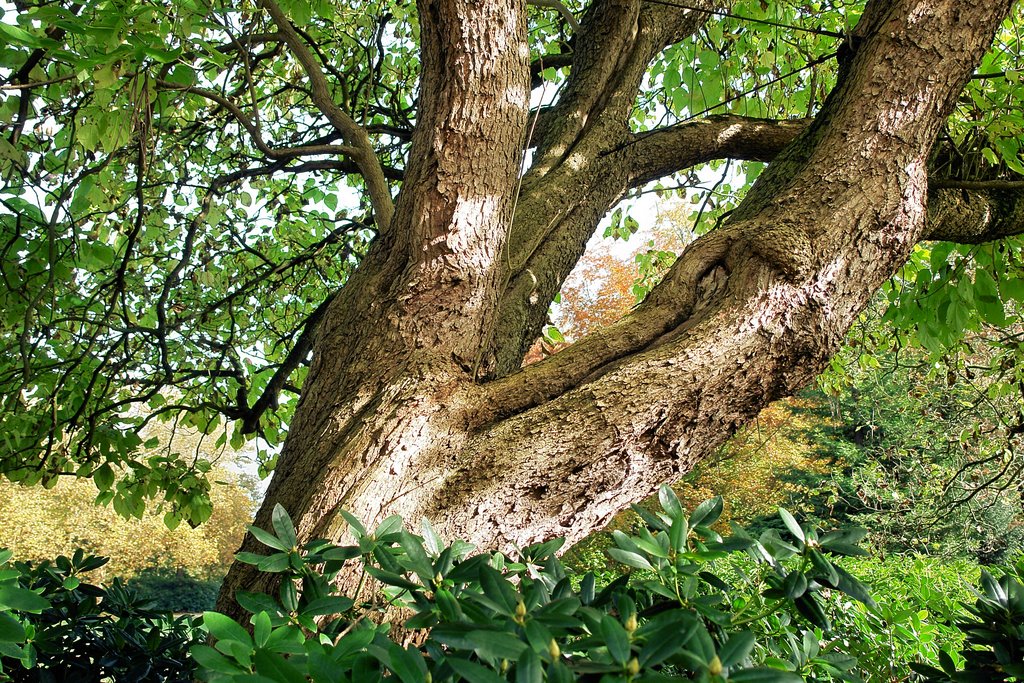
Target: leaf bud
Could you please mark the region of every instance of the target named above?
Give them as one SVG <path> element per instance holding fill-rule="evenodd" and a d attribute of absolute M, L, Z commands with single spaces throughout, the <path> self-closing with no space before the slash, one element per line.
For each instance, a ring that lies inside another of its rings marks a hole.
<path fill-rule="evenodd" d="M 548 651 L 550 656 L 552 660 L 556 660 L 560 658 L 561 652 L 559 647 L 557 643 L 553 637 L 549 643 Z"/>
<path fill-rule="evenodd" d="M 723 670 L 722 662 L 716 654 L 711 661 L 708 668 L 710 674 L 716 676 L 721 674 Z"/>
<path fill-rule="evenodd" d="M 637 630 L 638 624 L 636 614 L 632 613 L 628 618 L 625 623 L 625 630 L 630 634 Z"/>
<path fill-rule="evenodd" d="M 525 619 L 527 612 L 525 605 L 521 599 L 517 605 L 515 611 L 515 616 L 514 620 L 521 625 Z"/>
<path fill-rule="evenodd" d="M 639 673 L 640 667 L 637 657 L 633 657 L 627 665 L 627 673 L 631 676 L 635 676 Z"/>

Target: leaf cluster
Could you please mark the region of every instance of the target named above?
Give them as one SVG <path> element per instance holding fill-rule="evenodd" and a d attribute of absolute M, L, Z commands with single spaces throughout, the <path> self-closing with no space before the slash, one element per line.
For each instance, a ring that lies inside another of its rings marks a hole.
<path fill-rule="evenodd" d="M 821 534 L 783 512 L 789 540 L 772 531 L 756 540 L 738 529 L 727 539 L 710 529 L 722 511 L 721 498 L 709 500 L 688 514 L 667 486 L 660 492 L 661 512 L 638 511 L 648 526 L 635 536 L 618 533 L 610 555 L 635 570 L 600 586 L 594 573 L 572 578 L 555 555 L 564 541 L 558 539 L 521 548 L 516 555 L 471 554 L 472 546 L 459 542 L 446 546 L 426 521 L 419 536 L 408 531 L 396 515 L 370 530 L 345 513 L 355 545 L 339 546 L 319 540 L 300 545 L 284 508 L 275 509 L 272 531 L 251 529 L 271 554 L 241 554 L 238 559 L 282 576 L 277 597 L 240 593 L 238 602 L 253 615 L 245 626 L 217 613 L 204 613 L 204 621 L 216 644 L 195 646 L 192 651 L 206 681 L 305 681 L 307 676 L 318 683 L 395 679 L 408 683 L 466 680 L 474 683 L 597 680 L 608 682 L 688 680 L 713 681 L 800 681 L 810 671 L 843 679 L 854 660 L 836 652 L 822 652 L 818 640 L 830 625 L 821 602 L 838 593 L 871 602 L 863 586 L 830 559 L 835 555 L 857 553 L 862 531 L 850 530 Z M 331 581 L 346 567 L 384 586 L 385 603 L 361 602 L 332 593 Z M 411 610 L 402 627 L 420 633 L 421 647 L 403 647 L 387 636 L 388 624 L 377 625 L 374 615 L 396 608 Z M 722 559 L 743 555 L 758 571 L 737 589 L 715 572 Z"/>
<path fill-rule="evenodd" d="M 939 658 L 941 669 L 926 665 L 911 665 L 914 670 L 922 674 L 930 681 L 946 683 L 972 683 L 976 681 L 1011 681 L 1024 679 L 1024 572 L 1024 562 L 997 579 L 983 569 L 981 576 L 981 588 L 974 605 L 965 605 L 970 617 L 956 621 L 956 625 L 966 636 L 961 655 L 966 662 L 960 670 L 947 652 L 940 652 Z"/>
<path fill-rule="evenodd" d="M 44 680 L 97 682 L 108 680 L 123 681 L 183 682 L 190 680 L 195 666 L 187 654 L 195 636 L 190 617 L 177 617 L 151 609 L 148 603 L 118 580 L 104 588 L 85 582 L 80 575 L 101 567 L 107 559 L 88 555 L 79 550 L 70 557 L 63 556 L 34 565 L 22 562 L 10 564 L 10 551 L 0 552 L 0 679 L 26 683 Z"/>

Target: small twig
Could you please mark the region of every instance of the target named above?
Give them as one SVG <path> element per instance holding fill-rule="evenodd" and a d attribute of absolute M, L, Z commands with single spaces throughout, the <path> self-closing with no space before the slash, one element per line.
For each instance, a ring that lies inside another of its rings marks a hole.
<path fill-rule="evenodd" d="M 56 84 L 70 80 L 75 77 L 74 73 L 63 76 L 43 81 L 38 81 L 23 83 L 19 83 L 4 85 L 0 85 L 0 91 L 7 91 L 26 90 Z"/>
<path fill-rule="evenodd" d="M 667 0 L 643 0 L 649 3 L 710 14 L 718 16 L 736 19 L 742 21 L 798 31 L 842 39 L 846 37 L 844 33 L 817 28 L 810 28 L 786 24 L 764 19 L 760 19 L 734 14 L 727 11 L 695 6 L 677 2 L 671 2 Z"/>

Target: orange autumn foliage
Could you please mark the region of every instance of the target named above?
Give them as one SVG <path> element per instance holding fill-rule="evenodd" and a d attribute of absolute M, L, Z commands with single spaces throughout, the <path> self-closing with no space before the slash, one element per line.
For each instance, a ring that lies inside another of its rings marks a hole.
<path fill-rule="evenodd" d="M 626 257 L 616 256 L 608 242 L 602 242 L 590 248 L 563 284 L 559 303 L 552 310 L 552 323 L 567 340 L 558 342 L 544 338 L 538 339 L 528 353 L 523 364 L 527 365 L 542 359 L 592 332 L 616 322 L 641 300 L 647 291 L 656 283 L 671 264 L 683 245 L 679 237 L 666 230 L 659 230 L 653 237 Z"/>

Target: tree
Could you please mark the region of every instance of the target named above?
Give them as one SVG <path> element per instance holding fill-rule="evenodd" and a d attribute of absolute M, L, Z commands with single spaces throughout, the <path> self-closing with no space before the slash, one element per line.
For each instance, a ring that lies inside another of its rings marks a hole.
<path fill-rule="evenodd" d="M 866 5 L 652 0 L 593 0 L 579 7 L 497 0 L 350 3 L 343 1 L 121 2 L 19 4 L 18 25 L 4 23 L 5 119 L 4 273 L 4 470 L 24 483 L 93 473 L 112 461 L 128 461 L 144 486 L 130 503 L 164 492 L 182 516 L 201 522 L 203 490 L 177 486 L 192 466 L 185 455 L 151 463 L 131 459 L 139 428 L 153 417 L 178 415 L 203 431 L 235 419 L 235 441 L 255 432 L 273 443 L 287 419 L 289 429 L 257 524 L 268 527 L 273 504 L 282 503 L 304 537 L 340 534 L 342 507 L 369 521 L 391 513 L 433 519 L 440 532 L 486 546 L 519 544 L 556 534 L 577 540 L 628 503 L 688 471 L 766 404 L 805 385 L 828 361 L 863 306 L 924 238 L 977 243 L 1019 231 L 1015 35 L 1009 23 L 986 55 L 1012 3 L 953 0 L 870 0 Z M 634 188 L 723 159 L 770 162 L 731 213 L 713 206 L 696 229 L 714 228 L 687 247 L 658 286 L 624 319 L 523 370 L 520 362 L 546 321 L 549 305 L 603 216 Z M 260 585 L 255 573 L 236 565 L 225 582 L 224 607 L 236 587 Z M 145 401 L 149 418 L 129 408 Z"/>
<path fill-rule="evenodd" d="M 183 447 L 197 456 L 196 470 L 208 473 L 212 485 L 208 494 L 213 512 L 204 524 L 194 527 L 174 524 L 175 516 L 168 506 L 139 507 L 132 509 L 95 505 L 98 487 L 100 499 L 138 486 L 139 482 L 128 472 L 111 473 L 112 482 L 97 482 L 82 478 L 54 481 L 52 488 L 21 486 L 0 480 L 0 547 L 13 551 L 16 561 L 45 561 L 60 555 L 72 556 L 78 548 L 111 560 L 92 575 L 94 581 L 108 581 L 114 577 L 129 578 L 151 568 L 185 570 L 196 576 L 224 576 L 255 510 L 257 493 L 250 476 L 238 471 L 245 463 L 239 453 L 211 452 L 210 442 L 197 433 L 184 430 L 172 435 L 170 430 L 150 428 L 146 435 L 162 434 L 164 443 Z M 144 453 L 147 458 L 161 458 L 163 450 Z"/>
<path fill-rule="evenodd" d="M 226 572 L 254 510 L 253 502 L 238 484 L 234 473 L 218 468 L 215 476 L 226 481 L 213 487 L 211 491 L 214 513 L 208 522 L 197 528 L 182 525 L 172 530 L 167 528 L 158 511 L 146 511 L 141 519 L 121 517 L 110 508 L 95 505 L 96 490 L 90 481 L 80 479 L 59 481 L 53 489 L 45 490 L 40 487 L 27 488 L 0 481 L 0 521 L 3 527 L 0 545 L 12 551 L 17 560 L 48 561 L 59 555 L 71 556 L 78 547 L 112 560 L 92 576 L 94 581 L 107 581 L 114 577 L 128 578 L 150 568 L 185 570 L 196 576 L 218 576 Z"/>

